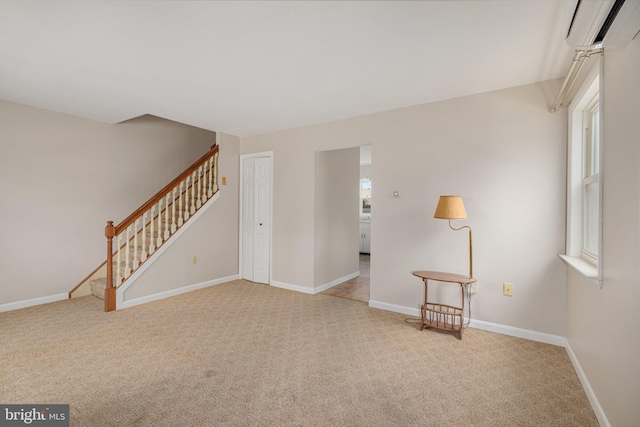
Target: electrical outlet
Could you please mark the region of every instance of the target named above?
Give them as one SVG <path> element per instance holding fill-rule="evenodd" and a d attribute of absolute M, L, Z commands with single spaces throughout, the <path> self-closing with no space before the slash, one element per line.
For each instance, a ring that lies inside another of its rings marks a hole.
<path fill-rule="evenodd" d="M 222 185 L 227 185 L 227 179 L 226 177 L 222 177 L 221 179 L 222 181 Z"/>
<path fill-rule="evenodd" d="M 197 263 L 197 256 L 193 256 L 191 262 L 192 265 L 196 265 Z"/>
<path fill-rule="evenodd" d="M 506 296 L 513 296 L 513 284 L 509 283 L 504 283 L 503 286 L 503 295 Z"/>
<path fill-rule="evenodd" d="M 478 293 L 477 286 L 477 282 L 469 284 L 468 293 L 470 295 L 476 294 Z"/>

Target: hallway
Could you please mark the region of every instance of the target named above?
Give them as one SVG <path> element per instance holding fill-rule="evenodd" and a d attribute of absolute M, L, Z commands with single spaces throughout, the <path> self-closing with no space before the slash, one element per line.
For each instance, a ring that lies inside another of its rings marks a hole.
<path fill-rule="evenodd" d="M 324 294 L 348 299 L 360 301 L 368 303 L 369 299 L 370 283 L 370 254 L 359 254 L 359 266 L 360 276 L 335 286 L 321 293 Z"/>

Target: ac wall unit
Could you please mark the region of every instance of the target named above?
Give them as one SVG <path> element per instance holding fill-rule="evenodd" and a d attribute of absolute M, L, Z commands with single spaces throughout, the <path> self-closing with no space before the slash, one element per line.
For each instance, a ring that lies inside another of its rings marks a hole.
<path fill-rule="evenodd" d="M 611 46 L 631 41 L 640 31 L 640 0 L 578 0 L 572 20 L 567 34 L 566 41 L 570 46 L 578 50 L 588 50 Z"/>

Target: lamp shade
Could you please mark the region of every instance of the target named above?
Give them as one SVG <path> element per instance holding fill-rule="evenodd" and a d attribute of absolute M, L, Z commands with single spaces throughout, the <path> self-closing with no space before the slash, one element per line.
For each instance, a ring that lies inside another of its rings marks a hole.
<path fill-rule="evenodd" d="M 467 215 L 465 209 L 462 198 L 461 196 L 440 196 L 439 201 L 433 218 L 442 219 L 466 219 Z"/>

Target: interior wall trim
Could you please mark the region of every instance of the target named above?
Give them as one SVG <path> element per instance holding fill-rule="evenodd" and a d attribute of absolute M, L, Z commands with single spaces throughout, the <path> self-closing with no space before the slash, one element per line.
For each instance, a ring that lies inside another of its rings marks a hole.
<path fill-rule="evenodd" d="M 314 287 L 313 293 L 316 294 L 324 291 L 342 283 L 357 277 L 360 276 L 360 270 L 355 272 L 339 278 L 332 281 L 319 286 Z"/>
<path fill-rule="evenodd" d="M 510 326 L 472 319 L 468 327 L 515 337 L 564 347 L 566 342 L 565 337 Z M 371 307 L 409 315 L 419 318 L 420 314 L 419 308 L 415 308 L 390 304 L 373 300 L 369 300 L 369 306 Z M 466 317 L 465 322 L 470 321 Z"/>
<path fill-rule="evenodd" d="M 314 293 L 314 288 L 310 287 L 305 287 L 303 286 L 290 284 L 273 280 L 270 281 L 270 286 L 274 286 L 275 287 L 294 291 L 313 295 Z"/>
<path fill-rule="evenodd" d="M 417 317 L 420 317 L 420 312 L 419 308 L 415 308 L 397 305 L 387 303 L 379 301 L 373 300 L 369 300 L 369 307 L 400 313 L 409 315 Z"/>
<path fill-rule="evenodd" d="M 69 299 L 68 291 L 64 293 L 56 294 L 48 296 L 19 301 L 1 304 L 0 305 L 0 312 L 6 312 L 38 305 Z"/>
<path fill-rule="evenodd" d="M 592 388 L 568 340 L 565 340 L 565 348 L 583 387 L 601 427 L 612 427 L 608 420 L 603 409 Z"/>
<path fill-rule="evenodd" d="M 184 293 L 236 280 L 238 280 L 239 274 L 206 281 L 158 293 L 128 300 L 126 300 L 119 305 L 118 309 L 126 308 L 178 295 Z"/>

